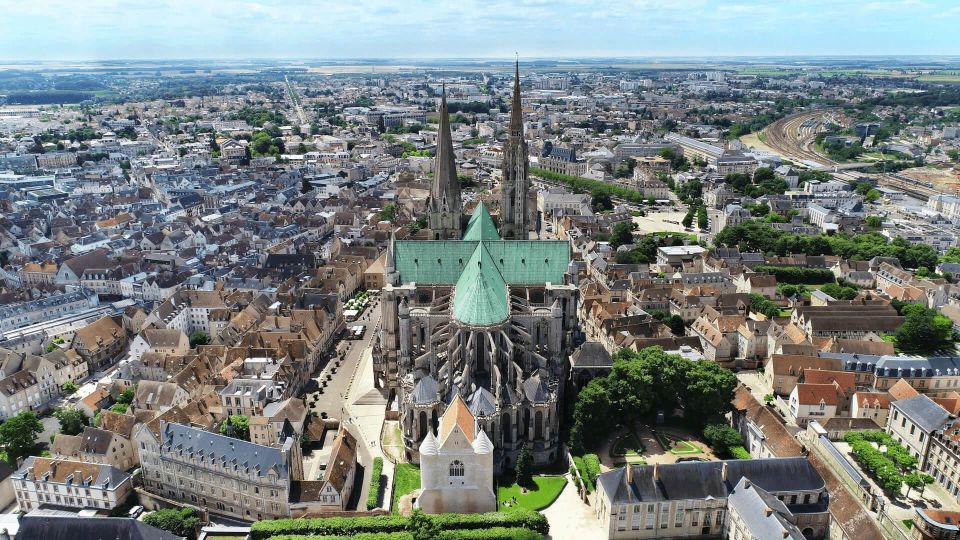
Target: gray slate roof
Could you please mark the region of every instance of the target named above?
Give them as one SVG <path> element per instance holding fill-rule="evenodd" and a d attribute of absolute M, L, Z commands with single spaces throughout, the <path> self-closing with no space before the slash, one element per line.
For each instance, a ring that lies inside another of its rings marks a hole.
<path fill-rule="evenodd" d="M 780 539 L 789 538 L 795 540 L 804 540 L 805 538 L 800 530 L 787 519 L 792 515 L 783 502 L 745 479 L 741 479 L 729 496 L 728 502 L 731 509 L 735 509 L 754 538 L 767 539 Z M 767 514 L 767 507 L 774 511 Z"/>
<path fill-rule="evenodd" d="M 184 538 L 133 519 L 125 518 L 84 518 L 73 516 L 46 515 L 36 512 L 32 512 L 21 518 L 17 538 L 52 540 L 180 540 Z"/>
<path fill-rule="evenodd" d="M 659 465 L 659 481 L 653 480 L 654 466 L 646 465 L 633 465 L 633 483 L 626 483 L 626 468 L 622 467 L 598 476 L 598 484 L 606 493 L 612 504 L 631 504 L 636 502 L 720 498 L 726 497 L 741 478 L 746 477 L 763 489 L 770 492 L 789 491 L 814 491 L 824 489 L 824 480 L 804 457 L 748 460 L 731 460 L 720 462 L 688 462 Z M 722 480 L 722 467 L 725 463 L 728 467 L 727 481 Z"/>
<path fill-rule="evenodd" d="M 921 395 L 891 403 L 891 407 L 898 409 L 901 413 L 927 433 L 931 433 L 942 428 L 950 417 L 948 411 L 926 396 L 921 394 Z"/>
<path fill-rule="evenodd" d="M 182 450 L 185 459 L 192 453 L 208 462 L 211 460 L 231 466 L 235 466 L 242 470 L 249 468 L 252 472 L 256 471 L 258 476 L 265 476 L 272 467 L 281 479 L 289 478 L 288 464 L 282 453 L 281 448 L 265 446 L 209 432 L 180 424 L 163 422 L 161 429 L 161 454 L 175 456 Z"/>

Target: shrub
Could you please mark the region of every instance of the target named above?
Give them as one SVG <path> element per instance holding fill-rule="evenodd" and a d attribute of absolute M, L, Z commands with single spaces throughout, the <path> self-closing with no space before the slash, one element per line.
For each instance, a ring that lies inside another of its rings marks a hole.
<path fill-rule="evenodd" d="M 397 532 L 393 533 L 362 533 L 348 536 L 342 535 L 331 536 L 327 535 L 323 536 L 309 535 L 279 535 L 270 537 L 269 540 L 414 540 L 412 534 L 408 532 Z"/>
<path fill-rule="evenodd" d="M 597 478 L 601 471 L 600 468 L 600 462 L 599 457 L 595 454 L 587 454 L 583 456 L 583 461 L 590 486 L 595 486 Z"/>
<path fill-rule="evenodd" d="M 189 540 L 195 539 L 200 524 L 200 520 L 193 508 L 185 508 L 181 509 L 162 509 L 151 513 L 144 517 L 143 522 L 147 524 L 170 532 L 176 535 L 185 537 Z"/>
<path fill-rule="evenodd" d="M 375 457 L 373 462 L 373 466 L 369 492 L 366 504 L 368 510 L 371 510 L 379 506 L 379 495 L 381 484 L 381 479 L 383 468 L 383 459 L 379 457 Z"/>
<path fill-rule="evenodd" d="M 573 459 L 575 468 L 577 469 L 584 484 L 585 489 L 589 492 L 594 492 L 594 486 L 592 482 L 591 482 L 587 473 L 587 469 L 582 456 L 575 456 Z"/>
<path fill-rule="evenodd" d="M 267 540 L 277 536 L 286 535 L 345 536 L 353 537 L 365 533 L 401 533 L 410 531 L 411 519 L 403 516 L 376 516 L 374 517 L 342 517 L 307 519 L 285 519 L 255 522 L 251 527 L 251 540 Z M 509 512 L 494 512 L 482 514 L 441 514 L 430 516 L 430 520 L 442 531 L 446 531 L 502 528 L 524 528 L 544 535 L 549 533 L 549 525 L 544 515 L 533 511 L 517 510 Z"/>
<path fill-rule="evenodd" d="M 458 530 L 450 531 L 444 531 L 439 534 L 437 540 L 542 540 L 543 535 L 537 532 L 523 528 L 494 527 L 489 529 Z"/>
<path fill-rule="evenodd" d="M 729 449 L 729 453 L 733 459 L 752 459 L 751 454 L 742 446 L 736 446 Z"/>

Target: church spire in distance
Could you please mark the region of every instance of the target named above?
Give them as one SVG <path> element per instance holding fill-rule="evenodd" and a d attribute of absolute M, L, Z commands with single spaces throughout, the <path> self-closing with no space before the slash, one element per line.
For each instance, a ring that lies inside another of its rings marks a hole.
<path fill-rule="evenodd" d="M 437 239 L 454 239 L 460 237 L 460 224 L 462 212 L 461 194 L 457 172 L 444 82 L 442 89 L 439 117 L 438 135 L 435 158 L 434 178 L 431 190 L 429 209 L 429 226 Z"/>
<path fill-rule="evenodd" d="M 527 213 L 527 197 L 529 188 L 528 173 L 528 148 L 523 131 L 522 102 L 520 89 L 519 60 L 517 59 L 515 66 L 515 75 L 511 108 L 511 115 L 507 141 L 504 148 L 504 155 L 501 167 L 502 175 L 500 210 L 501 238 L 514 239 L 524 240 L 528 239 Z"/>

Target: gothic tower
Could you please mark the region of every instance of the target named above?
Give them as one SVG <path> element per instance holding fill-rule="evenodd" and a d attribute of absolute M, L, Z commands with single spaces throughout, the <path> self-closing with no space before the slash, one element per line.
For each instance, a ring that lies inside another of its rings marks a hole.
<path fill-rule="evenodd" d="M 435 159 L 434 178 L 430 193 L 428 224 L 434 235 L 434 239 L 459 239 L 461 234 L 461 225 L 462 207 L 460 186 L 458 180 L 445 92 L 444 88 L 441 100 L 437 147 Z"/>
<path fill-rule="evenodd" d="M 501 236 L 505 239 L 528 239 L 528 192 L 529 188 L 528 171 L 528 146 L 523 134 L 522 107 L 519 74 L 519 63 L 517 60 L 511 110 L 509 133 L 502 163 L 502 180 L 500 210 Z"/>

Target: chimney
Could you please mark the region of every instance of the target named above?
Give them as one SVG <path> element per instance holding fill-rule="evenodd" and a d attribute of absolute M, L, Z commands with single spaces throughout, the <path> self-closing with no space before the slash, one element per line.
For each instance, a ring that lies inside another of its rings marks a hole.
<path fill-rule="evenodd" d="M 765 515 L 766 517 L 770 517 L 773 511 L 768 505 L 766 508 L 765 506 Z"/>
<path fill-rule="evenodd" d="M 633 467 L 630 463 L 626 463 L 626 481 L 628 485 L 633 483 Z"/>
<path fill-rule="evenodd" d="M 728 480 L 729 472 L 729 468 L 728 463 L 724 462 L 722 464 L 721 471 L 721 475 L 722 481 L 727 482 Z"/>
<path fill-rule="evenodd" d="M 786 530 L 785 529 L 782 533 L 782 537 L 783 539 L 787 539 L 790 535 L 790 533 Z"/>
<path fill-rule="evenodd" d="M 655 482 L 659 482 L 659 463 L 655 463 L 654 465 L 653 474 L 653 481 Z"/>
<path fill-rule="evenodd" d="M 76 470 L 73 477 L 74 481 L 73 484 L 78 485 L 82 484 L 82 474 L 80 470 Z"/>

